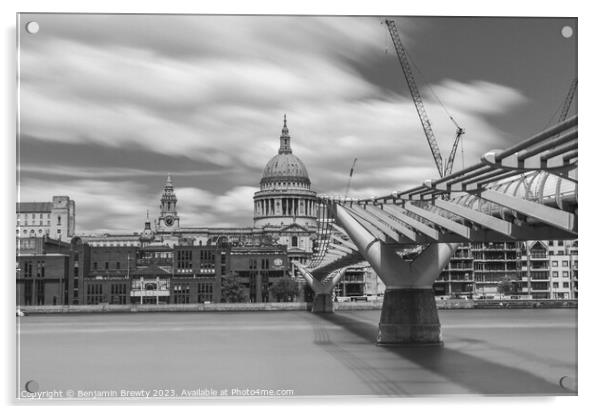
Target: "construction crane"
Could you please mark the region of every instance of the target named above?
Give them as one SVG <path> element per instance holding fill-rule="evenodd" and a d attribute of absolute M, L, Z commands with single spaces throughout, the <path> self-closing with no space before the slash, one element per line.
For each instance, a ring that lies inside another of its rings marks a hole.
<path fill-rule="evenodd" d="M 412 72 L 408 57 L 400 38 L 395 22 L 387 19 L 385 21 L 392 39 L 395 49 L 411 94 L 430 148 L 440 175 L 442 177 L 451 172 L 459 139 L 465 133 L 464 129 L 460 128 L 454 119 L 450 116 L 456 127 L 456 136 L 450 157 L 444 167 L 441 152 L 438 145 L 419 90 Z"/>
<path fill-rule="evenodd" d="M 355 166 L 358 160 L 357 158 L 354 158 L 354 160 L 350 170 L 349 176 L 346 187 L 344 198 L 344 200 L 346 199 L 350 190 L 351 182 L 354 171 Z"/>
<path fill-rule="evenodd" d="M 447 161 L 445 165 L 445 169 L 444 176 L 446 176 L 452 173 L 453 167 L 454 162 L 458 144 L 462 136 L 466 131 L 458 125 L 454 118 L 450 116 L 450 118 L 456 127 L 456 136 L 451 150 Z"/>
<path fill-rule="evenodd" d="M 559 118 L 559 122 L 565 121 L 568 115 L 568 113 L 575 95 L 577 88 L 577 78 L 574 78 L 570 85 L 568 93 L 563 103 Z"/>

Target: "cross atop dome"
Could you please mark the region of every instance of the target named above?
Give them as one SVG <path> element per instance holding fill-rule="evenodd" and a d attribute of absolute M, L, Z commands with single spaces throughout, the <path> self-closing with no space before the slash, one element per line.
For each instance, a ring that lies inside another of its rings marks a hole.
<path fill-rule="evenodd" d="M 292 150 L 290 144 L 290 140 L 289 131 L 287 125 L 286 113 L 285 115 L 284 113 L 284 120 L 283 124 L 282 133 L 280 137 L 280 147 L 278 153 L 281 154 L 288 154 L 292 153 Z"/>

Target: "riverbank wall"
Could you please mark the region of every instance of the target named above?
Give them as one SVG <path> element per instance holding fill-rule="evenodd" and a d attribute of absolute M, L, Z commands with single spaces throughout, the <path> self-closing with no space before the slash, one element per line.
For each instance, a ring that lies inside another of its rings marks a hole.
<path fill-rule="evenodd" d="M 124 313 L 147 312 L 245 312 L 268 311 L 311 311 L 311 303 L 288 302 L 286 303 L 223 303 L 201 304 L 167 304 L 145 305 L 138 304 L 118 305 L 103 304 L 93 305 L 47 306 L 24 306 L 19 309 L 26 314 L 89 313 Z M 549 308 L 577 308 L 577 300 L 437 300 L 437 309 L 506 309 Z M 375 310 L 381 309 L 383 301 L 373 301 L 369 302 L 334 302 L 334 311 Z"/>

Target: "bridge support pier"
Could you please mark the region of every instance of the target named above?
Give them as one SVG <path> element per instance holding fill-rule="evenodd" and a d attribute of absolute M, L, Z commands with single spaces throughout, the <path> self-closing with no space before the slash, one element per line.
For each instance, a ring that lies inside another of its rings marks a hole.
<path fill-rule="evenodd" d="M 328 275 L 324 279 L 319 280 L 303 266 L 297 263 L 292 264 L 298 269 L 314 292 L 314 298 L 312 306 L 312 313 L 332 313 L 334 310 L 332 295 L 334 288 L 344 274 L 344 269 L 339 269 L 338 272 Z"/>
<path fill-rule="evenodd" d="M 385 290 L 384 298 L 377 338 L 377 344 L 382 346 L 401 345 L 442 345 L 441 328 L 434 296 L 432 289 L 402 289 L 394 288 Z"/>
<path fill-rule="evenodd" d="M 322 293 L 318 294 L 315 294 L 312 306 L 312 313 L 333 313 L 333 302 L 332 293 Z"/>
<path fill-rule="evenodd" d="M 449 262 L 459 244 L 455 243 L 433 243 L 428 246 L 412 261 L 404 260 L 392 246 L 381 240 L 356 220 L 342 206 L 335 206 L 336 222 L 341 225 L 386 286 L 377 339 L 378 345 L 442 345 L 440 324 L 432 287 L 435 280 Z"/>

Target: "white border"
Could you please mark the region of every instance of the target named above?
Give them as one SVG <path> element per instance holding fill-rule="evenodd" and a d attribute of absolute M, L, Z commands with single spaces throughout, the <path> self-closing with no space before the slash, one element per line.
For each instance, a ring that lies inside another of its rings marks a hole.
<path fill-rule="evenodd" d="M 10 404 L 15 393 L 14 284 L 12 277 L 14 271 L 15 181 L 15 77 L 15 30 L 16 12 L 195 13 L 277 14 L 465 15 L 470 16 L 548 16 L 579 17 L 579 98 L 581 173 L 583 182 L 580 194 L 582 200 L 580 241 L 581 267 L 579 318 L 579 397 L 554 398 L 456 398 L 351 401 L 342 405 L 340 400 L 312 400 L 273 404 L 241 402 L 227 404 L 231 409 L 257 412 L 289 410 L 296 412 L 304 412 L 324 405 L 327 410 L 344 410 L 348 412 L 364 412 L 378 405 L 378 410 L 415 410 L 448 413 L 487 410 L 487 414 L 515 410 L 562 412 L 577 412 L 595 406 L 600 373 L 600 356 L 597 338 L 600 322 L 597 316 L 601 311 L 598 296 L 600 277 L 596 260 L 599 253 L 594 250 L 597 246 L 598 221 L 594 209 L 599 209 L 600 187 L 597 182 L 601 174 L 594 168 L 599 165 L 600 131 L 600 75 L 602 66 L 599 59 L 600 15 L 594 7 L 595 2 L 506 0 L 501 2 L 465 1 L 407 1 L 390 2 L 378 0 L 365 1 L 353 0 L 342 1 L 308 0 L 291 2 L 259 0 L 225 0 L 210 3 L 178 0 L 154 0 L 138 1 L 116 0 L 92 1 L 60 0 L 5 0 L 0 4 L 3 39 L 2 79 L 6 93 L 1 101 L 2 124 L 4 128 L 2 155 L 4 168 L 2 178 L 4 201 L 2 205 L 2 231 L 3 295 L 2 307 L 5 312 L 2 346 L 5 358 L 5 371 L 0 384 L 4 404 Z M 103 406 L 71 407 L 66 409 L 100 411 L 108 408 Z M 144 407 L 145 411 L 165 410 L 164 403 L 153 407 Z M 214 410 L 225 405 L 208 404 L 207 409 Z M 203 408 L 182 406 L 178 408 L 199 410 Z M 65 407 L 53 406 L 52 410 L 65 410 Z M 28 407 L 37 410 L 49 408 Z"/>

